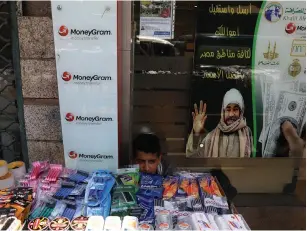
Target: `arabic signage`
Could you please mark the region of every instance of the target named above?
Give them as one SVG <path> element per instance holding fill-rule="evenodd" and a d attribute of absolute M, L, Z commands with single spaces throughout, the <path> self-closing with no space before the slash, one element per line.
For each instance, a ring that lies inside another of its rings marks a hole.
<path fill-rule="evenodd" d="M 300 134 L 305 127 L 306 91 L 306 47 L 306 27 L 305 23 L 306 15 L 306 9 L 305 2 L 283 1 L 279 2 L 273 1 L 260 2 L 242 1 L 233 2 L 225 1 L 200 1 L 197 7 L 198 12 L 195 44 L 194 69 L 192 81 L 191 110 L 195 113 L 195 105 L 197 110 L 206 108 L 207 122 L 199 121 L 198 126 L 195 120 L 201 115 L 191 118 L 191 129 L 196 130 L 199 125 L 204 127 L 198 131 L 204 131 L 203 137 L 199 140 L 200 146 L 196 149 L 190 144 L 196 141 L 190 133 L 187 145 L 187 157 L 195 154 L 207 157 L 270 157 L 289 156 L 284 151 L 287 144 L 284 137 L 280 131 L 281 124 L 286 120 L 290 121 Z M 202 104 L 206 102 L 206 107 Z"/>
<path fill-rule="evenodd" d="M 140 1 L 140 35 L 145 36 L 156 37 L 164 39 L 172 39 L 173 37 L 174 26 L 175 8 L 175 1 L 160 1 L 153 0 L 149 1 Z"/>
<path fill-rule="evenodd" d="M 89 171 L 100 169 L 116 170 L 118 165 L 117 84 L 117 1 L 101 2 L 95 1 L 91 2 L 52 1 L 53 28 L 59 96 L 62 130 L 65 160 L 66 167 Z"/>

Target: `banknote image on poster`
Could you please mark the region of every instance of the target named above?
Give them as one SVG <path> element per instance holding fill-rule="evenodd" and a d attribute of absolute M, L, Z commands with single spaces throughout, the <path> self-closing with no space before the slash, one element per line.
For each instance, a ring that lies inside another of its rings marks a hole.
<path fill-rule="evenodd" d="M 173 33 L 174 9 L 175 1 L 140 1 L 140 36 L 146 36 L 155 37 L 165 39 L 173 39 Z"/>
<path fill-rule="evenodd" d="M 275 2 L 271 1 L 261 2 L 240 1 L 236 2 L 223 2 L 203 1 L 198 4 L 197 26 L 196 31 L 193 75 L 192 77 L 190 133 L 187 137 L 186 156 L 243 158 L 256 157 L 289 157 L 289 146 L 280 128 L 285 121 L 289 121 L 300 136 L 305 128 L 306 114 L 306 40 L 300 31 L 307 30 L 300 26 L 305 16 L 306 9 L 303 2 Z M 291 27 L 292 31 L 289 30 L 289 22 Z"/>

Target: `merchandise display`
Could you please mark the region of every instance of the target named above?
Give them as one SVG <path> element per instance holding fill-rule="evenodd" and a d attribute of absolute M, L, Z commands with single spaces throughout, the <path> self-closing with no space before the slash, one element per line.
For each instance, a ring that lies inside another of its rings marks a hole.
<path fill-rule="evenodd" d="M 29 172 L 20 179 L 21 174 L 17 174 L 16 185 L 0 190 L 0 230 L 20 230 L 21 228 L 31 230 L 63 230 L 88 231 L 93 230 L 110 231 L 121 230 L 125 231 L 146 230 L 219 230 L 223 229 L 232 230 L 250 230 L 242 216 L 232 211 L 217 180 L 210 173 L 201 173 L 179 172 L 164 178 L 160 175 L 140 173 L 137 167 L 118 169 L 116 173 L 103 170 L 95 171 L 91 173 L 64 168 L 63 166 L 44 162 L 34 162 Z M 6 162 L 0 162 L 3 176 L 10 173 Z"/>

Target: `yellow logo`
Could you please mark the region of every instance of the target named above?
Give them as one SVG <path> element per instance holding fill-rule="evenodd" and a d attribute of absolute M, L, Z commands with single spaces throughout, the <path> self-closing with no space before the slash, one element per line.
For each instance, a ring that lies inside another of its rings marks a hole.
<path fill-rule="evenodd" d="M 288 70 L 288 74 L 294 78 L 298 75 L 300 74 L 302 67 L 301 69 L 301 64 L 300 64 L 298 59 L 294 59 L 292 64 L 289 66 Z"/>
<path fill-rule="evenodd" d="M 279 55 L 276 51 L 276 43 L 275 41 L 274 46 L 272 50 L 271 49 L 271 44 L 269 41 L 268 48 L 267 52 L 263 53 L 264 58 L 268 60 L 273 60 L 279 57 Z"/>

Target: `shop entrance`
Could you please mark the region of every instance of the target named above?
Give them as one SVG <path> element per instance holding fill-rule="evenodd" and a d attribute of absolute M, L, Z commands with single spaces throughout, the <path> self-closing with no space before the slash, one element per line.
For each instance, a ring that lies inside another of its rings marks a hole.
<path fill-rule="evenodd" d="M 18 49 L 16 49 L 18 43 L 16 18 L 14 2 L 0 1 L 0 159 L 3 159 L 9 162 L 16 160 L 21 160 L 26 153 L 21 150 L 27 150 L 22 148 L 21 141 L 21 137 L 25 137 L 24 128 L 21 135 L 21 128 L 23 127 L 18 117 L 19 111 L 18 105 L 22 105 L 17 101 L 22 100 L 22 95 L 17 84 L 20 84 L 20 76 L 16 70 L 16 66 L 20 67 L 18 60 L 14 60 L 17 56 Z"/>

